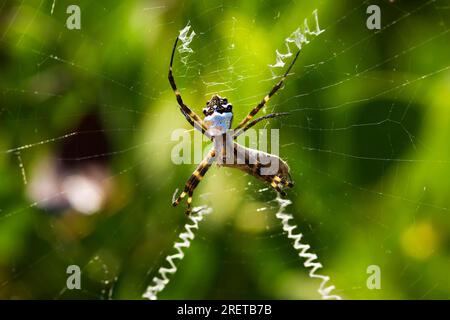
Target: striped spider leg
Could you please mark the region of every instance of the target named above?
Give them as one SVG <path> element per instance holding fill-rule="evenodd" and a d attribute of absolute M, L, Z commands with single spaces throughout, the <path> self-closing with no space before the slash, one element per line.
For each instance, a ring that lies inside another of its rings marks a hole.
<path fill-rule="evenodd" d="M 174 44 L 172 51 L 169 68 L 168 79 L 174 93 L 181 112 L 185 117 L 188 122 L 194 127 L 210 138 L 207 132 L 208 128 L 200 117 L 187 106 L 182 99 L 181 94 L 176 85 L 175 80 L 173 76 L 173 62 L 177 44 L 178 42 L 178 37 L 177 37 Z"/>
<path fill-rule="evenodd" d="M 177 100 L 180 110 L 188 122 L 196 129 L 197 129 L 210 139 L 212 139 L 208 132 L 208 128 L 201 118 L 186 105 L 182 99 L 181 94 L 176 85 L 173 73 L 173 62 L 177 44 L 178 42 L 178 38 L 177 36 L 172 51 L 169 68 L 168 79 Z M 199 165 L 187 181 L 184 190 L 177 198 L 172 201 L 172 206 L 177 206 L 184 197 L 188 194 L 186 214 L 190 213 L 193 192 L 214 161 L 215 152 L 212 149 Z"/>
<path fill-rule="evenodd" d="M 247 124 L 245 127 L 237 131 L 234 131 L 234 136 L 233 134 L 234 139 L 235 139 L 249 129 L 255 125 L 259 122 L 266 119 L 273 118 L 277 117 L 290 115 L 290 113 L 288 112 L 281 112 L 279 113 L 274 113 L 263 116 L 256 119 Z"/>
<path fill-rule="evenodd" d="M 285 72 L 283 76 L 279 82 L 275 84 L 273 88 L 271 90 L 261 101 L 238 125 L 234 130 L 237 132 L 246 125 L 246 123 L 252 119 L 259 111 L 282 86 L 290 71 L 299 56 L 300 50 L 298 50 L 293 60 Z"/>
<path fill-rule="evenodd" d="M 186 214 L 190 214 L 191 210 L 191 206 L 192 198 L 194 190 L 198 185 L 208 170 L 214 162 L 215 158 L 215 150 L 211 149 L 208 154 L 200 163 L 196 169 L 187 181 L 183 191 L 178 197 L 173 199 L 172 204 L 174 207 L 178 205 L 183 198 L 188 195 L 187 201 L 187 205 Z"/>

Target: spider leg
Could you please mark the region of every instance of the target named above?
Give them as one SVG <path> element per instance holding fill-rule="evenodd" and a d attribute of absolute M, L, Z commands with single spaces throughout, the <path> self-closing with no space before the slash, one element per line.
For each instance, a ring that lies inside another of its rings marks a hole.
<path fill-rule="evenodd" d="M 235 129 L 235 132 L 245 126 L 245 124 L 253 118 L 258 112 L 270 99 L 282 86 L 288 74 L 295 63 L 297 59 L 300 52 L 298 50 L 293 60 L 287 69 L 280 81 L 274 85 L 274 86 L 269 93 L 262 100 L 238 125 Z"/>
<path fill-rule="evenodd" d="M 281 182 L 285 187 L 292 188 L 294 186 L 294 182 L 286 180 L 287 179 L 282 179 Z"/>
<path fill-rule="evenodd" d="M 284 196 L 287 194 L 283 191 L 281 191 L 281 187 L 290 188 L 294 187 L 294 183 L 288 179 L 280 176 L 278 175 L 276 175 L 272 177 L 271 185 L 276 191 L 280 193 L 280 195 Z"/>
<path fill-rule="evenodd" d="M 279 183 L 275 182 L 276 178 L 280 178 L 277 176 L 276 176 L 272 179 L 271 186 L 282 196 L 286 196 L 286 194 L 281 188 Z"/>
<path fill-rule="evenodd" d="M 247 124 L 246 126 L 241 129 L 234 131 L 234 135 L 233 138 L 235 139 L 249 129 L 261 121 L 266 119 L 278 117 L 283 116 L 290 115 L 290 113 L 288 112 L 284 112 L 282 113 L 274 113 L 263 116 L 256 119 Z"/>
<path fill-rule="evenodd" d="M 206 173 L 213 163 L 215 159 L 215 150 L 211 150 L 208 154 L 200 163 L 196 169 L 187 181 L 183 191 L 177 198 L 173 200 L 172 204 L 174 207 L 178 205 L 183 198 L 188 195 L 187 201 L 187 205 L 186 214 L 189 214 L 191 210 L 191 206 L 193 194 L 194 191 Z"/>
<path fill-rule="evenodd" d="M 276 176 L 273 176 L 272 182 L 275 182 L 277 185 L 285 187 L 291 188 L 295 185 L 294 184 L 290 179 L 290 178 L 288 179 L 279 175 L 274 175 Z"/>
<path fill-rule="evenodd" d="M 208 129 L 207 125 L 203 121 L 198 115 L 194 112 L 184 103 L 182 99 L 181 94 L 177 88 L 173 74 L 173 63 L 176 47 L 178 41 L 178 37 L 177 37 L 174 44 L 172 51 L 169 68 L 168 79 L 175 95 L 181 111 L 185 117 L 188 122 L 195 128 L 199 130 L 205 134 Z"/>
<path fill-rule="evenodd" d="M 286 192 L 281 188 L 283 187 L 288 187 L 290 188 L 294 186 L 293 182 L 289 181 L 286 179 L 278 175 L 273 175 L 271 176 L 264 176 L 263 179 L 269 183 L 273 189 L 282 196 L 286 196 Z M 257 163 L 252 166 L 251 166 L 254 173 L 255 174 L 261 177 L 261 170 L 262 166 L 261 162 L 257 162 Z"/>

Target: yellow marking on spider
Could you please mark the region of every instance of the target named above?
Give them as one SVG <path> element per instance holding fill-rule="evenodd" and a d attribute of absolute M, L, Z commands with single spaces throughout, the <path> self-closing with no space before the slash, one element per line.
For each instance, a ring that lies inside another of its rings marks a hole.
<path fill-rule="evenodd" d="M 178 89 L 177 88 L 174 92 L 176 96 L 180 96 L 181 95 Z"/>
<path fill-rule="evenodd" d="M 190 197 L 187 199 L 187 203 L 190 204 L 191 204 L 192 200 L 192 197 Z"/>
<path fill-rule="evenodd" d="M 272 180 L 271 185 L 273 188 L 277 188 L 278 187 L 276 183 L 273 181 Z"/>
<path fill-rule="evenodd" d="M 280 177 L 276 176 L 273 178 L 273 182 L 274 181 L 278 183 L 282 181 L 281 180 Z"/>
<path fill-rule="evenodd" d="M 268 102 L 270 98 L 269 95 L 266 95 L 264 98 L 264 102 Z"/>
<path fill-rule="evenodd" d="M 184 198 L 186 196 L 186 192 L 183 191 L 180 195 L 180 198 Z"/>
<path fill-rule="evenodd" d="M 200 180 L 204 177 L 202 176 L 201 176 L 199 172 L 197 172 L 197 171 L 192 174 L 199 180 Z"/>

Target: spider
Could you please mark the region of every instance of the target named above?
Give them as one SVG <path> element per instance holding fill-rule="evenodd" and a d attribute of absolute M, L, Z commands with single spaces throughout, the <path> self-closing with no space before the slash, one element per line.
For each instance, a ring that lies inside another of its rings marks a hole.
<path fill-rule="evenodd" d="M 175 193 L 171 203 L 175 208 L 187 194 L 187 205 L 186 214 L 191 213 L 192 194 L 212 164 L 216 161 L 219 166 L 223 166 L 237 168 L 271 185 L 272 188 L 282 196 L 286 195 L 282 188 L 286 187 L 291 188 L 294 184 L 290 176 L 288 164 L 275 155 L 265 153 L 261 151 L 245 147 L 239 144 L 234 140 L 241 134 L 261 121 L 270 118 L 288 115 L 290 113 L 272 113 L 250 121 L 258 112 L 281 87 L 298 57 L 300 51 L 298 51 L 282 77 L 271 90 L 232 131 L 231 126 L 233 115 L 232 106 L 226 98 L 222 98 L 218 94 L 214 94 L 203 109 L 204 118 L 202 119 L 184 103 L 180 92 L 177 88 L 173 74 L 173 61 L 178 40 L 177 36 L 172 51 L 169 68 L 168 79 L 175 95 L 181 112 L 189 123 L 213 141 L 214 145 L 187 181 L 182 193 L 175 199 Z M 272 174 L 263 174 L 262 171 L 269 168 L 273 163 L 277 164 L 276 172 Z M 245 161 L 237 161 L 242 158 Z M 261 159 L 265 159 L 264 163 Z"/>

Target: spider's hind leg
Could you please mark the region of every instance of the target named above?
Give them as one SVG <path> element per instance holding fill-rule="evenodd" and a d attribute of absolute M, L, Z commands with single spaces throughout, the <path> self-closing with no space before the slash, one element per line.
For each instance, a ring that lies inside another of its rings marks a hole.
<path fill-rule="evenodd" d="M 187 215 L 190 215 L 191 211 L 191 207 L 193 192 L 193 190 L 191 190 L 190 192 L 189 190 L 187 202 L 187 207 L 185 211 L 186 216 Z"/>
<path fill-rule="evenodd" d="M 282 197 L 286 196 L 286 192 L 282 190 L 281 186 L 282 187 L 284 185 L 283 180 L 281 177 L 277 176 L 273 176 L 273 177 L 270 184 Z"/>
<path fill-rule="evenodd" d="M 284 187 L 291 188 L 294 186 L 294 182 L 291 180 L 284 178 L 283 179 L 282 177 L 281 182 Z"/>
<path fill-rule="evenodd" d="M 270 182 L 271 186 L 282 196 L 286 196 L 286 192 L 281 188 L 292 188 L 294 185 L 294 183 L 289 179 L 276 175 L 274 176 L 273 176 Z"/>
<path fill-rule="evenodd" d="M 186 195 L 186 189 L 185 187 L 185 191 L 183 191 L 175 200 L 175 195 L 178 191 L 178 189 L 175 191 L 174 196 L 172 200 L 172 206 L 175 207 L 177 206 Z"/>
<path fill-rule="evenodd" d="M 187 201 L 187 207 L 185 212 L 187 216 L 188 215 L 189 215 L 191 211 L 191 207 L 193 192 L 193 190 L 188 190 L 190 189 L 189 186 L 186 186 L 184 190 L 177 198 L 172 201 L 172 206 L 175 207 L 177 206 L 186 195 L 188 195 Z"/>
<path fill-rule="evenodd" d="M 286 192 L 281 189 L 279 185 L 274 182 L 272 182 L 271 185 L 280 195 L 284 197 L 285 195 L 286 197 Z"/>

